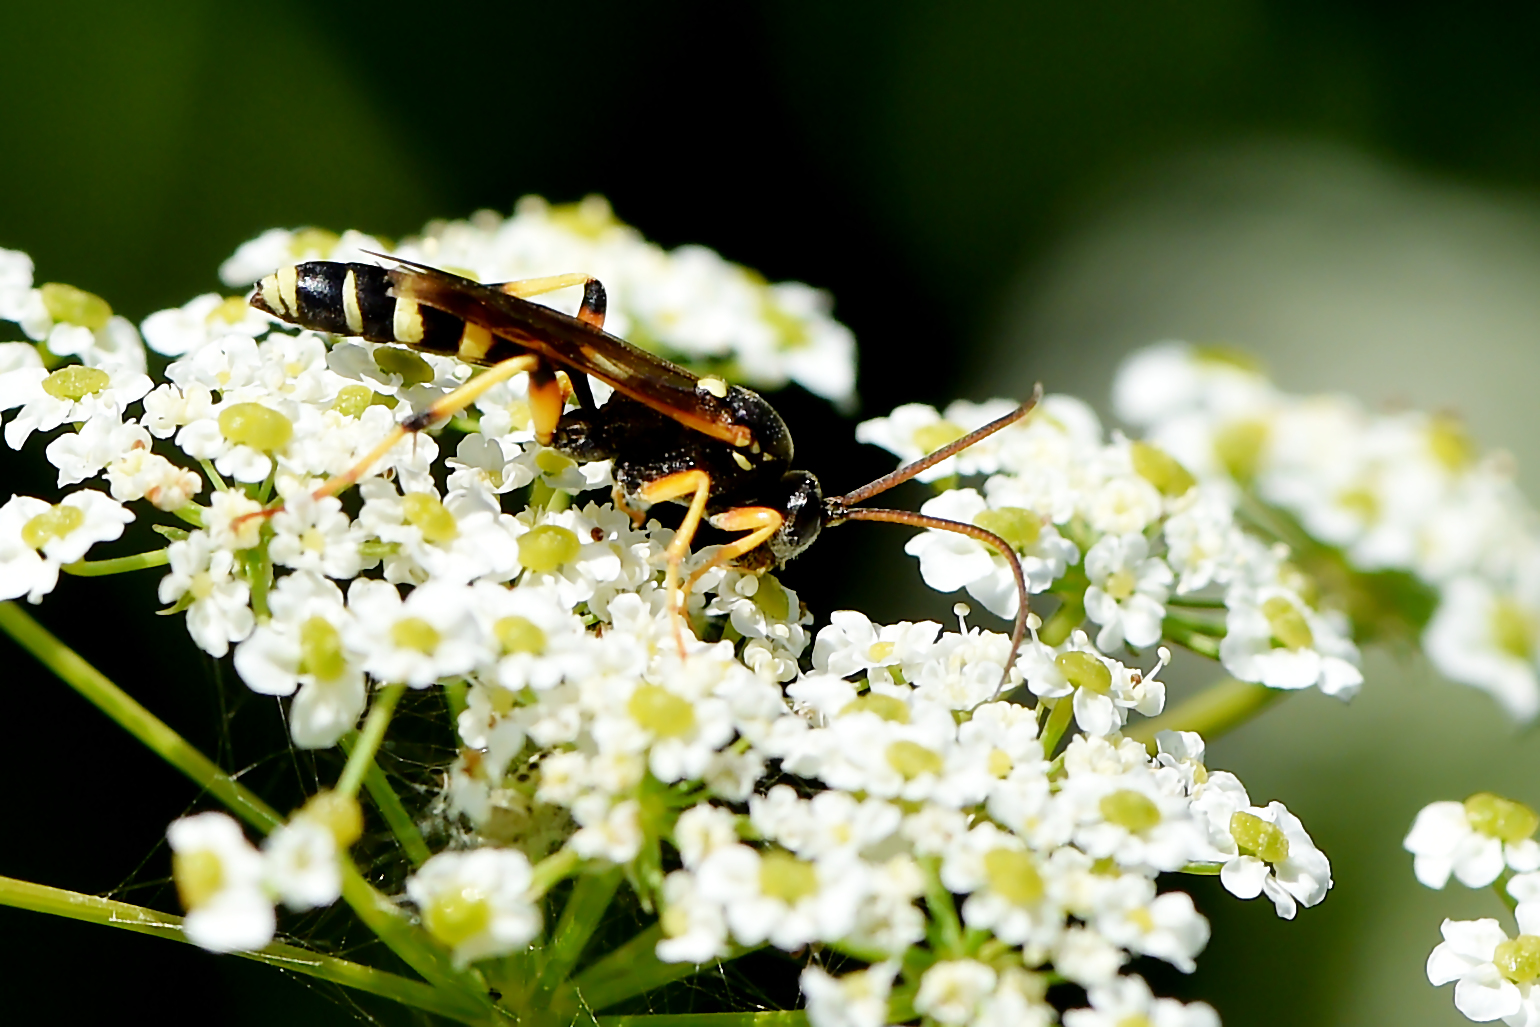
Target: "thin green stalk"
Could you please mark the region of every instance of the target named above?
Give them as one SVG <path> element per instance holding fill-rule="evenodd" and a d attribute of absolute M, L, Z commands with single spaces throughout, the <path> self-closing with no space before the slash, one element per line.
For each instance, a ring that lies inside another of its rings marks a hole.
<path fill-rule="evenodd" d="M 615 867 L 601 873 L 580 876 L 576 881 L 545 951 L 545 962 L 540 974 L 539 991 L 547 994 L 566 980 L 609 905 L 622 879 L 622 868 Z"/>
<path fill-rule="evenodd" d="M 1143 743 L 1152 754 L 1156 751 L 1155 735 L 1162 730 L 1194 731 L 1211 740 L 1246 722 L 1290 692 L 1227 678 L 1213 685 L 1158 717 L 1143 722 L 1125 731 L 1125 735 Z"/>
<path fill-rule="evenodd" d="M 88 577 L 112 575 L 161 566 L 169 564 L 169 549 L 159 549 L 123 557 L 90 561 L 83 560 L 61 565 L 59 570 L 74 576 Z"/>
<path fill-rule="evenodd" d="M 1163 634 L 1165 638 L 1198 654 L 1214 660 L 1219 660 L 1219 648 L 1224 632 L 1223 625 L 1206 623 L 1168 614 L 1163 623 Z"/>
<path fill-rule="evenodd" d="M 1045 645 L 1054 646 L 1062 644 L 1085 619 L 1084 593 L 1077 592 L 1068 594 L 1060 594 L 1061 605 L 1038 630 L 1038 637 Z"/>
<path fill-rule="evenodd" d="M 569 847 L 565 847 L 542 860 L 533 867 L 532 880 L 528 890 L 531 897 L 538 898 L 542 896 L 561 880 L 570 874 L 578 865 L 580 858 L 576 852 Z"/>
<path fill-rule="evenodd" d="M 170 512 L 184 522 L 196 528 L 201 528 L 205 526 L 204 515 L 206 508 L 193 502 L 189 502 Z"/>
<path fill-rule="evenodd" d="M 1492 883 L 1491 887 L 1510 914 L 1514 914 L 1519 901 L 1509 893 L 1507 886 L 1514 875 L 1511 869 L 1505 868 L 1496 880 Z"/>
<path fill-rule="evenodd" d="M 0 602 L 0 628 L 60 678 L 156 754 L 181 771 L 253 827 L 266 834 L 283 823 L 283 818 L 263 801 L 240 784 L 34 620 L 13 602 Z"/>
<path fill-rule="evenodd" d="M 736 1013 L 649 1014 L 597 1017 L 598 1027 L 805 1027 L 808 1021 L 805 1010 L 768 1011 Z"/>
<path fill-rule="evenodd" d="M 229 487 L 208 459 L 199 459 L 199 463 L 208 478 L 214 487 L 219 491 L 229 491 Z"/>
<path fill-rule="evenodd" d="M 1167 599 L 1166 603 L 1168 607 L 1180 607 L 1192 609 L 1226 609 L 1226 600 L 1222 597 L 1208 597 L 1174 596 Z"/>
<path fill-rule="evenodd" d="M 1200 863 L 1189 863 L 1183 866 L 1178 872 L 1194 876 L 1219 876 L 1225 864 L 1221 863 L 1202 862 Z"/>
<path fill-rule="evenodd" d="M 577 1016 L 581 1009 L 598 1011 L 747 954 L 762 946 L 732 950 L 729 955 L 707 964 L 667 963 L 657 959 L 655 948 L 662 935 L 661 926 L 655 922 L 650 927 L 588 966 L 555 991 L 550 1009 L 561 1021 Z"/>
<path fill-rule="evenodd" d="M 334 790 L 338 793 L 351 797 L 356 795 L 368 768 L 374 765 L 374 756 L 383 740 L 384 734 L 405 687 L 401 684 L 390 684 L 380 688 L 366 718 L 364 726 L 357 736 L 357 740 Z"/>
<path fill-rule="evenodd" d="M 417 826 L 377 762 L 372 759 L 364 772 L 363 785 L 406 856 L 414 866 L 419 866 L 427 860 L 431 854 Z M 357 739 L 356 733 L 351 733 L 338 742 L 346 755 L 351 755 Z"/>
<path fill-rule="evenodd" d="M 481 1024 L 486 1022 L 485 1012 L 478 1005 L 452 993 L 441 992 L 424 983 L 372 967 L 274 942 L 260 951 L 235 953 L 243 957 L 325 980 L 463 1022 Z M 143 907 L 101 897 L 82 894 L 0 876 L 0 905 L 55 915 L 185 943 L 181 918 Z"/>
<path fill-rule="evenodd" d="M 58 676 L 147 747 L 222 802 L 233 813 L 264 834 L 283 824 L 283 818 L 261 799 L 240 784 L 46 630 L 12 602 L 0 602 L 0 627 Z M 350 862 L 343 861 L 343 897 L 361 919 L 396 954 L 431 982 L 471 997 L 489 1011 L 493 1009 L 477 974 L 453 969 L 446 954 L 392 902 L 364 880 Z"/>
<path fill-rule="evenodd" d="M 941 881 L 939 858 L 927 857 L 920 861 L 925 880 L 925 903 L 931 914 L 931 920 L 939 934 L 937 949 L 946 959 L 961 956 L 963 933 L 952 894 Z"/>
<path fill-rule="evenodd" d="M 1073 716 L 1073 693 L 1056 699 L 1042 731 L 1042 744 L 1045 755 L 1051 755 L 1065 732 Z"/>

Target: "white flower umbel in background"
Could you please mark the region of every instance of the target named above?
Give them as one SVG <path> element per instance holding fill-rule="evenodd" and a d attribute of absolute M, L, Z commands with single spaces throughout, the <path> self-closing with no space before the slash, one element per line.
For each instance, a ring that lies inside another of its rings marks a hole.
<path fill-rule="evenodd" d="M 1489 793 L 1477 793 L 1461 803 L 1448 801 L 1432 803 L 1420 811 L 1403 846 L 1414 855 L 1414 871 L 1419 881 L 1430 888 L 1442 889 L 1452 873 L 1466 887 L 1479 888 L 1491 884 L 1506 869 L 1521 873 L 1540 871 L 1540 843 L 1533 837 L 1540 824 L 1540 817 L 1527 806 Z"/>

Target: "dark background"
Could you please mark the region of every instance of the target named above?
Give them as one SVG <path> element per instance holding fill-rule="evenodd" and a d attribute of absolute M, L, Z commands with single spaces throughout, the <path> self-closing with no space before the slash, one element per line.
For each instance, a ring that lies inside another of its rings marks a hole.
<path fill-rule="evenodd" d="M 1063 242 L 1172 158 L 1265 139 L 1333 146 L 1438 182 L 1529 200 L 1540 181 L 1540 15 L 1534 7 L 1280 0 L 1118 3 L 410 4 L 150 2 L 6 5 L 0 23 L 0 244 L 32 253 L 40 281 L 66 281 L 101 294 L 133 320 L 219 286 L 214 270 L 238 243 L 273 225 L 355 228 L 392 237 L 536 192 L 558 202 L 603 192 L 621 217 L 666 246 L 699 241 L 776 279 L 799 279 L 830 290 L 861 344 L 862 415 L 909 401 L 1026 393 L 1042 353 L 1010 332 L 1022 277 L 1050 270 Z M 1420 804 L 1488 787 L 1524 795 L 1531 749 L 1474 695 L 1430 683 L 1418 664 L 1371 660 L 1370 690 L 1352 709 L 1302 698 L 1276 714 L 1269 736 L 1245 734 L 1210 763 L 1240 770 L 1257 800 L 1284 798 L 1337 862 L 1338 892 L 1292 925 L 1200 884 L 1195 893 L 1217 936 L 1195 979 L 1151 969 L 1159 989 L 1214 1001 L 1229 1024 L 1393 1022 L 1464 1023 L 1420 975 L 1440 915 L 1498 915 L 1489 897 L 1419 892 L 1397 841 Z M 0 873 L 173 909 L 162 834 L 168 820 L 207 801 L 4 641 L 11 805 Z M 137 1008 L 165 1023 L 346 1022 L 346 1000 L 265 969 L 132 935 L 0 909 L 0 983 L 7 1022 L 38 1023 Z M 187 642 L 180 620 L 154 618 L 153 575 L 63 584 L 37 615 L 175 727 L 277 801 L 309 784 L 317 769 L 289 753 L 272 706 L 211 687 L 219 671 Z M 826 610 L 854 604 L 880 619 L 946 617 L 953 598 L 923 595 L 897 529 L 850 530 L 805 556 L 787 579 Z M 793 392 L 776 398 L 801 441 L 802 462 L 842 491 L 889 469 L 889 459 L 849 443 L 851 425 L 817 400 Z M 24 459 L 0 450 L 0 493 L 49 494 L 53 481 L 32 450 Z M 1376 698 L 1377 677 L 1419 686 L 1414 699 Z M 1392 742 L 1417 769 L 1390 776 L 1378 754 Z M 1415 705 L 1436 727 L 1411 726 L 1403 714 Z M 1292 745 L 1322 758 L 1301 773 Z"/>

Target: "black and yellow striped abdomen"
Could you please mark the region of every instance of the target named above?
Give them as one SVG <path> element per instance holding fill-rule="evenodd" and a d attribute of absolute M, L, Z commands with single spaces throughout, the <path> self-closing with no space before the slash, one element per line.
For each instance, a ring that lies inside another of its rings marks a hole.
<path fill-rule="evenodd" d="M 254 306 L 298 327 L 339 335 L 356 336 L 373 342 L 400 343 L 424 351 L 455 357 L 472 364 L 487 366 L 526 351 L 519 346 L 491 335 L 486 329 L 445 312 L 391 295 L 388 271 L 380 266 L 328 261 L 311 261 L 285 267 L 261 280 L 251 301 Z"/>

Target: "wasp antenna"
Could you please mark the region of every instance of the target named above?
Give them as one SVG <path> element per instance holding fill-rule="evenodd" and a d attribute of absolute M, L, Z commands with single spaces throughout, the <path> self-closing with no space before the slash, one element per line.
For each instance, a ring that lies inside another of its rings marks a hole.
<path fill-rule="evenodd" d="M 852 506 L 909 480 L 925 470 L 1024 418 L 1037 406 L 1043 395 L 1042 384 L 1038 383 L 1034 388 L 1032 397 L 1012 412 L 996 419 L 939 449 L 835 500 L 840 506 Z"/>
<path fill-rule="evenodd" d="M 994 548 L 1004 556 L 1012 571 L 1018 593 L 1018 609 L 1014 621 L 1010 654 L 1005 664 L 1000 686 L 995 693 L 997 697 L 1008 681 L 1010 672 L 1025 637 L 1028 612 L 1028 594 L 1026 582 L 1018 557 L 1012 546 L 1000 536 L 976 525 L 907 511 L 877 508 L 853 508 L 840 511 L 842 520 L 881 521 L 948 531 L 969 536 Z M 997 430 L 1021 416 L 1032 406 L 1031 402 L 1015 413 L 989 425 L 979 431 Z"/>

